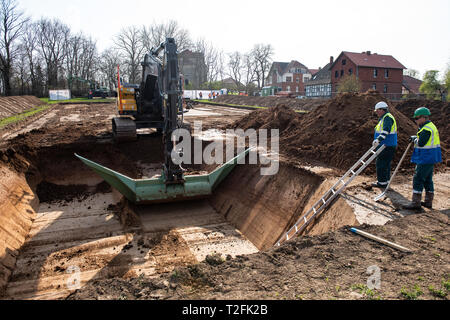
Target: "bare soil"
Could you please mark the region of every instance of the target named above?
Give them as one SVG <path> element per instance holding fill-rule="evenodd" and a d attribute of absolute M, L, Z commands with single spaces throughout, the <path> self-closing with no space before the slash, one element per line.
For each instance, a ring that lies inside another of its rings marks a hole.
<path fill-rule="evenodd" d="M 295 110 L 308 111 L 312 111 L 317 107 L 325 103 L 327 101 L 324 99 L 301 99 L 282 97 L 260 97 L 242 96 L 226 95 L 222 95 L 217 98 L 214 102 L 229 104 L 243 105 L 250 106 L 273 107 L 279 105 L 284 105 Z"/>
<path fill-rule="evenodd" d="M 322 299 L 404 299 L 416 284 L 421 290 L 418 299 L 440 299 L 438 292 L 447 293 L 444 282 L 450 281 L 448 227 L 450 189 L 448 168 L 443 167 L 435 179 L 437 190 L 434 209 L 415 214 L 397 209 L 411 191 L 410 171 L 401 172 L 388 198 L 376 204 L 371 198 L 379 192 L 368 187 L 369 176 L 360 176 L 337 201 L 308 228 L 305 235 L 273 249 L 275 242 L 330 186 L 353 159 L 358 159 L 362 150 L 370 146 L 373 130 L 376 120 L 370 118 L 376 94 L 341 96 L 303 117 L 282 105 L 250 114 L 245 110 L 199 105 L 184 117 L 188 123 L 202 119 L 204 128 L 279 128 L 281 132 L 280 174 L 266 178 L 259 174 L 259 166 L 238 166 L 208 200 L 146 206 L 130 206 L 117 191 L 107 185 L 74 157 L 76 153 L 134 178 L 146 176 L 162 163 L 161 137 L 151 132 L 141 133 L 137 142 L 116 145 L 112 140 L 111 119 L 115 114 L 114 104 L 56 106 L 40 118 L 26 120 L 13 129 L 1 131 L 0 154 L 0 171 L 4 177 L 0 184 L 0 292 L 7 299 Z M 412 249 L 413 253 L 407 254 L 349 233 L 348 225 L 361 228 Z M 367 268 L 374 265 L 381 269 L 382 288 L 374 292 L 366 289 Z M 80 271 L 80 289 L 74 290 L 67 286 L 74 266 Z M 401 129 L 412 130 L 407 121 L 392 108 Z M 191 174 L 212 169 L 206 166 L 189 168 Z M 341 124 L 353 134 L 349 136 L 337 128 Z M 409 133 L 401 133 L 400 140 L 403 144 Z M 363 223 L 386 224 L 371 227 Z M 352 127 L 347 128 L 348 118 Z"/>
<path fill-rule="evenodd" d="M 41 100 L 34 96 L 13 96 L 11 97 L 0 97 L 0 119 L 9 117 L 23 112 L 27 110 L 44 104 Z"/>

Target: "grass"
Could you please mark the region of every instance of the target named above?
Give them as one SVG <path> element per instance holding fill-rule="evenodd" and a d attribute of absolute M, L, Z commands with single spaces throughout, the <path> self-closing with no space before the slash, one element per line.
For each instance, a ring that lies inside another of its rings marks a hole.
<path fill-rule="evenodd" d="M 16 123 L 36 114 L 48 109 L 52 106 L 50 105 L 42 105 L 44 106 L 35 107 L 24 112 L 10 117 L 5 118 L 0 120 L 0 128 L 2 128 L 10 124 Z"/>
<path fill-rule="evenodd" d="M 206 103 L 216 105 L 224 105 L 232 107 L 240 107 L 258 109 L 268 109 L 268 107 L 259 106 L 241 105 L 225 103 L 221 103 L 215 102 L 211 100 L 205 99 L 201 100 L 194 100 L 200 103 Z M 294 110 L 295 112 L 300 113 L 309 113 L 308 111 L 300 110 Z"/>
<path fill-rule="evenodd" d="M 423 294 L 423 292 L 419 285 L 415 284 L 413 288 L 409 289 L 403 287 L 400 292 L 403 297 L 409 300 L 417 300 L 419 296 Z"/>
<path fill-rule="evenodd" d="M 358 284 L 354 285 L 350 288 L 354 291 L 359 290 L 361 294 L 363 294 L 367 299 L 372 300 L 381 300 L 381 296 L 379 293 L 377 296 L 377 291 L 372 289 L 370 289 L 365 285 L 361 284 Z"/>
<path fill-rule="evenodd" d="M 81 98 L 77 98 L 66 100 L 60 100 L 50 101 L 49 98 L 40 98 L 41 101 L 47 104 L 69 103 L 85 102 L 94 103 L 105 103 L 113 101 L 116 98 L 95 99 Z"/>
<path fill-rule="evenodd" d="M 445 298 L 447 296 L 447 292 L 446 292 L 442 289 L 437 289 L 430 285 L 429 288 L 430 293 L 434 296 L 441 298 Z"/>

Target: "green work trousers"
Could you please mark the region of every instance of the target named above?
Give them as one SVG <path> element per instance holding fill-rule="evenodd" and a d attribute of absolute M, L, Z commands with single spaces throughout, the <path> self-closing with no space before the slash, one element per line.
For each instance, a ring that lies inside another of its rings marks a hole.
<path fill-rule="evenodd" d="M 391 169 L 391 163 L 394 157 L 396 149 L 396 147 L 386 147 L 378 156 L 376 162 L 377 175 L 378 183 L 385 184 L 387 185 L 390 179 Z"/>
<path fill-rule="evenodd" d="M 418 193 L 422 194 L 424 187 L 426 192 L 434 192 L 434 184 L 432 178 L 433 178 L 434 164 L 418 164 L 416 165 L 415 174 L 413 180 L 413 189 L 414 193 Z"/>

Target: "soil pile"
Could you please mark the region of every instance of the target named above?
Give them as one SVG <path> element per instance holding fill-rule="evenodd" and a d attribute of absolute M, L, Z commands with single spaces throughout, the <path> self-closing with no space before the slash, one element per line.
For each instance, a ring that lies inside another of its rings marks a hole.
<path fill-rule="evenodd" d="M 279 124 L 280 134 L 280 144 L 281 152 L 292 159 L 303 160 L 310 164 L 330 166 L 344 170 L 350 168 L 372 145 L 374 129 L 379 120 L 373 112 L 374 104 L 385 99 L 375 91 L 359 94 L 350 93 L 341 95 L 320 106 L 314 111 L 304 115 L 299 115 L 294 112 L 290 112 L 281 106 L 262 111 L 253 112 L 232 126 L 246 129 L 252 127 L 256 129 L 263 128 L 275 128 Z M 399 147 L 396 154 L 395 163 L 399 160 L 409 141 L 409 137 L 417 132 L 416 127 L 412 120 L 405 116 L 394 107 L 390 105 L 390 111 L 396 119 L 398 127 L 398 139 Z M 375 166 L 371 165 L 366 169 L 366 173 L 375 173 Z M 404 161 L 403 168 L 412 168 L 408 161 Z"/>
<path fill-rule="evenodd" d="M 241 119 L 235 122 L 232 126 L 235 129 L 241 129 L 246 130 L 251 128 L 260 129 L 280 129 L 280 134 L 284 132 L 289 128 L 298 126 L 301 118 L 298 113 L 297 113 L 290 108 L 283 104 L 279 104 L 272 108 L 251 113 L 247 115 Z"/>
<path fill-rule="evenodd" d="M 262 97 L 244 96 L 224 95 L 218 97 L 214 102 L 220 103 L 241 105 L 254 106 L 268 107 L 272 107 L 279 104 L 283 104 L 295 110 L 300 110 L 309 111 L 313 110 L 320 105 L 327 101 L 323 99 L 301 99 L 281 97 Z"/>
<path fill-rule="evenodd" d="M 22 112 L 40 105 L 45 104 L 41 100 L 34 96 L 13 96 L 11 97 L 0 97 L 0 119 L 12 116 L 16 114 L 22 113 Z"/>

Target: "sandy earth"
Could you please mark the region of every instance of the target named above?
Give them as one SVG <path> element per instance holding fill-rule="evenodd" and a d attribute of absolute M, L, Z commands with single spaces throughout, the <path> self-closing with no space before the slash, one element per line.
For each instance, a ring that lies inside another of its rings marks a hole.
<path fill-rule="evenodd" d="M 448 168 L 435 176 L 436 196 L 434 211 L 426 209 L 418 214 L 399 209 L 411 197 L 411 172 L 399 172 L 386 199 L 377 203 L 372 199 L 381 191 L 367 187 L 373 176 L 359 176 L 335 204 L 303 237 L 291 240 L 278 249 L 270 246 L 322 194 L 327 185 L 334 182 L 342 174 L 338 169 L 314 167 L 290 159 L 282 160 L 283 169 L 279 179 L 258 179 L 252 172 L 259 168 L 241 168 L 233 172 L 210 200 L 135 208 L 121 205 L 121 197 L 72 157 L 74 151 L 131 176 L 152 176 L 162 158 L 148 148 L 156 147 L 160 138 L 145 134 L 135 144 L 115 146 L 111 140 L 110 119 L 116 113 L 114 104 L 93 105 L 62 105 L 51 108 L 43 115 L 1 132 L 1 169 L 11 174 L 12 182 L 21 186 L 15 206 L 33 201 L 35 206 L 29 209 L 32 223 L 19 223 L 24 245 L 7 257 L 16 264 L 1 262 L 10 275 L 4 298 L 9 299 L 335 299 L 404 299 L 416 284 L 421 290 L 420 299 L 440 299 L 438 292 L 446 293 L 445 284 L 450 280 L 448 235 L 450 202 L 449 173 Z M 223 128 L 247 114 L 247 110 L 198 105 L 184 116 L 186 122 L 202 120 L 204 129 Z M 343 226 L 364 224 L 360 228 L 413 249 L 413 253 L 407 254 L 349 233 Z M 374 265 L 381 269 L 381 289 L 374 291 L 366 290 L 367 268 Z M 122 221 L 123 210 L 131 210 L 132 220 Z M 9 187 L 3 186 L 0 195 L 8 197 Z M 36 205 L 37 195 L 46 201 Z"/>

